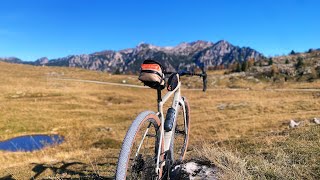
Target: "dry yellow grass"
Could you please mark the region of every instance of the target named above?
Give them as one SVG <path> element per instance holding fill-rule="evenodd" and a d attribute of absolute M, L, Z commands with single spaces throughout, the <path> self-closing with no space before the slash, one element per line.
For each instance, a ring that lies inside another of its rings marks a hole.
<path fill-rule="evenodd" d="M 254 137 L 241 138 L 225 142 L 221 145 L 205 143 L 203 146 L 198 148 L 194 156 L 198 160 L 212 164 L 218 168 L 217 175 L 218 179 L 319 179 L 320 173 L 320 127 L 313 124 L 306 123 L 304 126 L 297 129 L 289 129 L 282 131 L 260 134 Z M 232 149 L 231 147 L 227 145 L 232 145 Z"/>
<path fill-rule="evenodd" d="M 156 110 L 156 92 L 151 89 L 143 89 L 58 80 L 55 78 L 67 78 L 86 79 L 120 83 L 124 80 L 131 84 L 140 84 L 136 76 L 120 75 L 110 75 L 106 73 L 67 68 L 43 67 L 38 67 L 0 63 L 0 140 L 27 134 L 35 134 L 56 133 L 64 136 L 66 141 L 61 145 L 44 149 L 36 152 L 0 152 L 0 177 L 12 177 L 18 179 L 57 177 L 71 177 L 78 178 L 98 175 L 112 178 L 121 142 L 128 127 L 139 112 L 146 110 Z M 191 138 L 188 158 L 192 158 L 197 148 L 201 147 L 203 143 L 216 144 L 225 148 L 229 151 L 236 151 L 242 147 L 239 142 L 241 140 L 256 143 L 262 140 L 254 137 L 262 137 L 271 132 L 281 132 L 286 130 L 290 119 L 308 120 L 314 117 L 320 116 L 319 103 L 319 92 L 288 92 L 266 91 L 265 88 L 299 88 L 300 84 L 290 83 L 278 87 L 267 83 L 256 83 L 241 80 L 233 82 L 221 80 L 221 84 L 214 84 L 209 77 L 209 87 L 217 89 L 205 92 L 184 89 L 181 93 L 188 98 L 191 106 Z M 193 87 L 200 87 L 201 79 L 193 78 L 184 78 L 183 81 Z M 233 83 L 238 83 L 241 88 L 249 88 L 253 90 L 240 90 L 236 91 L 225 89 Z M 319 82 L 301 84 L 302 87 L 320 87 Z M 273 143 L 275 136 L 270 136 L 264 141 Z M 210 76 L 221 76 L 222 73 L 214 73 Z"/>

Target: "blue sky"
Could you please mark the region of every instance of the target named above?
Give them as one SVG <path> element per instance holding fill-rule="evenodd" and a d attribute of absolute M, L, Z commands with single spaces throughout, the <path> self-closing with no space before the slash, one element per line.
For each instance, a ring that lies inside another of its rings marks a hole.
<path fill-rule="evenodd" d="M 34 60 L 41 57 L 46 56 L 50 59 L 75 54 L 90 53 L 107 49 L 116 50 L 133 47 L 141 42 L 145 42 L 161 46 L 174 46 L 182 42 L 189 42 L 197 40 L 205 40 L 215 42 L 224 39 L 235 45 L 252 47 L 267 56 L 287 54 L 290 50 L 304 51 L 310 48 L 320 48 L 320 1 L 314 0 L 156 0 L 134 0 L 130 1 L 120 0 L 100 0 L 76 0 L 2 0 L 0 4 L 0 57 L 15 56 L 25 60 Z"/>

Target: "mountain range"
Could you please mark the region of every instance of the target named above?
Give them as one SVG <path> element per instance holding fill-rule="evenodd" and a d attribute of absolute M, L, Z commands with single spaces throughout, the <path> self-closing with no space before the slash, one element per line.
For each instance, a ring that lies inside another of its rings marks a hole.
<path fill-rule="evenodd" d="M 182 43 L 174 47 L 161 47 L 145 43 L 141 43 L 134 48 L 130 48 L 117 51 L 108 50 L 97 52 L 91 54 L 71 55 L 65 57 L 54 59 L 49 59 L 45 57 L 39 59 L 33 62 L 24 61 L 17 58 L 0 58 L 0 60 L 13 63 L 18 63 L 35 65 L 40 66 L 58 66 L 75 67 L 93 70 L 105 71 L 113 73 L 134 73 L 139 71 L 141 63 L 146 59 L 154 59 L 163 64 L 167 71 L 174 71 L 178 69 L 184 69 L 193 68 L 197 66 L 214 67 L 219 66 L 223 66 L 225 67 L 236 62 L 242 62 L 251 59 L 257 61 L 264 58 L 262 54 L 255 50 L 248 47 L 243 47 L 235 46 L 226 41 L 222 40 L 215 43 L 211 42 L 198 40 L 198 41 L 187 43 Z"/>

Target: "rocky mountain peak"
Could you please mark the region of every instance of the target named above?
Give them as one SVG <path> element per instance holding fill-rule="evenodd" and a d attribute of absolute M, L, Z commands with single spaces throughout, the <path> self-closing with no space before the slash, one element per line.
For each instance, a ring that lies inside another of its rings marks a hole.
<path fill-rule="evenodd" d="M 173 50 L 172 50 L 174 54 L 179 54 L 189 56 L 197 52 L 205 49 L 212 46 L 214 44 L 211 42 L 199 40 L 197 41 L 196 41 L 188 43 L 185 42 L 181 43 L 175 47 L 174 46 Z"/>
<path fill-rule="evenodd" d="M 227 41 L 225 40 L 221 40 L 217 42 L 216 41 L 215 45 L 221 45 L 226 44 L 224 45 L 229 45 L 231 44 Z"/>
<path fill-rule="evenodd" d="M 20 59 L 16 57 L 0 57 L 0 61 L 12 63 L 21 63 L 24 62 Z"/>
<path fill-rule="evenodd" d="M 115 51 L 110 50 L 106 50 L 104 51 L 97 52 L 90 54 L 93 55 L 102 55 L 111 54 L 115 52 Z"/>
<path fill-rule="evenodd" d="M 43 57 L 38 59 L 35 61 L 35 64 L 40 65 L 46 65 L 49 61 L 49 59 L 47 57 Z"/>
<path fill-rule="evenodd" d="M 176 49 L 184 49 L 191 46 L 191 44 L 186 42 L 183 42 L 179 44 L 175 47 L 173 48 Z"/>
<path fill-rule="evenodd" d="M 148 48 L 149 46 L 149 44 L 144 42 L 140 42 L 136 47 L 136 49 L 141 48 Z"/>
<path fill-rule="evenodd" d="M 236 48 L 228 42 L 224 40 L 220 40 L 222 41 L 219 41 L 213 45 L 212 49 L 214 50 L 221 55 L 226 54 L 224 53 L 229 53 L 231 50 L 232 49 Z"/>
<path fill-rule="evenodd" d="M 189 43 L 191 46 L 196 47 L 201 47 L 205 48 L 213 45 L 213 43 L 211 42 L 200 40 L 199 40 Z"/>
<path fill-rule="evenodd" d="M 221 48 L 219 49 L 223 48 L 227 48 L 232 46 L 234 45 L 231 45 L 228 41 L 222 40 L 219 41 L 213 45 L 217 48 Z"/>
<path fill-rule="evenodd" d="M 142 42 L 141 43 L 140 42 L 136 48 L 138 51 L 146 49 L 159 50 L 161 49 L 161 47 L 146 43 Z"/>
<path fill-rule="evenodd" d="M 181 49 L 179 50 L 190 48 L 206 48 L 213 45 L 213 43 L 211 42 L 200 40 L 192 42 L 189 43 L 185 42 L 183 42 L 181 43 L 174 48 L 177 49 Z"/>

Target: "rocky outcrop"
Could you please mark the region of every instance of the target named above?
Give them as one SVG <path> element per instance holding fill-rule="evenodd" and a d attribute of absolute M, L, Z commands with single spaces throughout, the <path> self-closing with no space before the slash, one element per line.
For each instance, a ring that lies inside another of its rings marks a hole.
<path fill-rule="evenodd" d="M 45 65 L 49 63 L 49 59 L 47 57 L 43 57 L 38 59 L 34 62 L 34 65 Z"/>
<path fill-rule="evenodd" d="M 201 162 L 197 162 L 191 161 L 183 164 L 178 165 L 173 168 L 170 175 L 171 179 L 177 179 L 196 180 L 203 180 L 207 179 L 214 180 L 218 179 L 216 174 L 218 170 L 215 166 L 210 166 L 206 164 L 201 164 Z"/>
<path fill-rule="evenodd" d="M 258 60 L 262 58 L 262 55 L 258 52 L 250 48 L 246 47 L 242 47 L 242 48 L 235 46 L 232 45 L 226 41 L 219 41 L 217 43 L 205 50 L 200 52 L 196 60 L 199 63 L 204 63 L 205 66 L 211 66 L 226 65 L 234 63 L 238 61 L 238 62 L 242 62 L 246 60 L 251 59 Z"/>
<path fill-rule="evenodd" d="M 286 56 L 278 56 L 267 59 L 263 59 L 256 62 L 254 66 L 250 67 L 246 72 L 247 75 L 258 77 L 267 77 L 275 82 L 277 81 L 281 82 L 289 80 L 304 81 L 308 81 L 310 82 L 320 78 L 320 50 L 315 49 L 311 49 L 306 52 L 290 54 Z"/>

